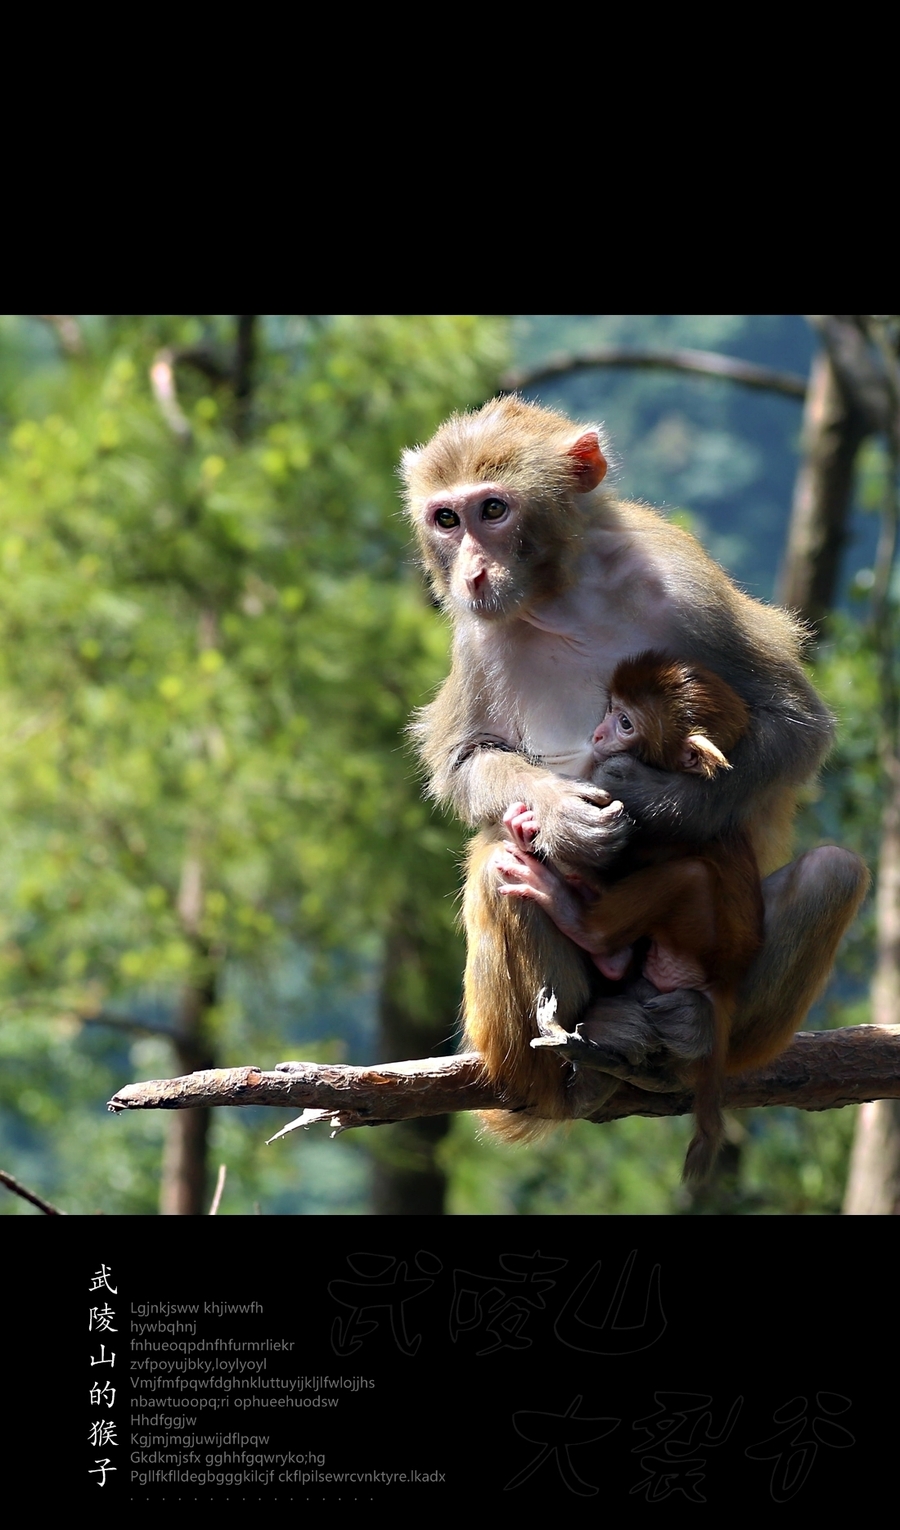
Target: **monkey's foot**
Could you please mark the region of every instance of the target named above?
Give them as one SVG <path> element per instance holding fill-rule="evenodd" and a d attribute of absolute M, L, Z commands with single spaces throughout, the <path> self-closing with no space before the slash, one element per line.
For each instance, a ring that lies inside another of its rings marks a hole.
<path fill-rule="evenodd" d="M 584 1068 L 594 1077 L 599 1074 L 609 1075 L 609 1088 L 601 1090 L 597 1103 L 602 1104 L 615 1090 L 620 1081 L 647 1091 L 661 1093 L 680 1092 L 687 1087 L 684 1080 L 666 1064 L 665 1053 L 645 1060 L 641 1065 L 633 1064 L 620 1052 L 611 1047 L 591 1041 L 578 1034 L 579 1026 L 574 1033 L 563 1032 L 559 1038 L 543 1037 L 533 1038 L 530 1044 L 534 1049 L 548 1049 L 579 1071 Z"/>
<path fill-rule="evenodd" d="M 556 1052 L 561 1058 L 573 1064 L 567 1087 L 572 1113 L 575 1118 L 589 1115 L 603 1106 L 619 1086 L 619 1078 L 602 1072 L 595 1064 L 586 1072 L 577 1066 L 591 1050 L 590 1045 L 574 1034 L 564 1030 L 555 1019 L 557 1004 L 556 997 L 543 988 L 539 997 L 536 1018 L 540 1036 L 531 1040 L 531 1046 L 537 1049 L 547 1048 Z"/>
<path fill-rule="evenodd" d="M 615 1073 L 635 1086 L 659 1092 L 679 1091 L 692 1086 L 692 1065 L 710 1056 L 714 1046 L 714 1016 L 711 1002 L 703 992 L 686 988 L 660 993 L 643 977 L 631 986 L 627 994 L 596 1001 L 574 1033 L 600 1050 L 582 1057 L 583 1064 Z M 617 1059 L 607 1057 L 612 1052 L 625 1060 L 625 1070 Z"/>
<path fill-rule="evenodd" d="M 576 1032 L 567 1032 L 555 1019 L 557 1004 L 556 997 L 546 989 L 540 991 L 536 1014 L 539 1036 L 531 1039 L 530 1046 L 535 1049 L 548 1049 L 554 1051 L 563 1059 L 574 1063 L 585 1061 L 598 1050 Z M 603 1067 L 600 1063 L 593 1061 L 593 1067 Z"/>
<path fill-rule="evenodd" d="M 714 1044 L 714 1016 L 711 1002 L 704 993 L 693 989 L 680 989 L 667 993 L 657 994 L 643 1001 L 642 1008 L 650 1023 L 656 1038 L 656 1046 L 664 1048 L 677 1065 L 701 1060 L 711 1055 Z"/>
<path fill-rule="evenodd" d="M 567 1106 L 574 1119 L 582 1119 L 593 1115 L 600 1110 L 619 1089 L 621 1081 L 618 1077 L 593 1068 L 584 1068 L 573 1066 L 567 1085 L 566 1094 Z"/>
<path fill-rule="evenodd" d="M 600 1001 L 591 1008 L 594 1018 L 583 1021 L 573 1032 L 566 1032 L 555 1020 L 556 1001 L 543 990 L 536 1017 L 540 1034 L 529 1043 L 535 1049 L 548 1049 L 575 1067 L 611 1076 L 609 1087 L 588 1086 L 600 1105 L 614 1092 L 617 1082 L 623 1081 L 653 1092 L 670 1092 L 684 1088 L 684 1082 L 668 1065 L 654 1032 L 642 1015 L 640 1005 L 623 998 Z"/>

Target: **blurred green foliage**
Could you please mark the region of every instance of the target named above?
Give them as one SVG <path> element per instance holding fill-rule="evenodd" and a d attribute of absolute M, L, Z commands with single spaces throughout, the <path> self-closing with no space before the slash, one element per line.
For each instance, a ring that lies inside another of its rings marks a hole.
<path fill-rule="evenodd" d="M 163 1119 L 103 1117 L 104 1097 L 129 1078 L 172 1072 L 165 1045 L 81 1021 L 111 1014 L 166 1025 L 183 986 L 214 982 L 218 1009 L 209 1017 L 223 1065 L 285 1056 L 286 1038 L 247 993 L 286 966 L 311 1002 L 319 984 L 373 985 L 389 914 L 415 883 L 458 966 L 452 912 L 458 831 L 440 827 L 422 800 L 402 734 L 412 707 L 428 699 L 446 667 L 446 631 L 430 610 L 410 553 L 394 470 L 402 447 L 426 438 L 450 409 L 478 404 L 491 389 L 504 356 L 503 326 L 466 317 L 277 319 L 259 325 L 254 389 L 242 415 L 230 376 L 235 320 L 196 316 L 82 320 L 83 352 L 64 357 L 39 319 L 6 319 L 0 332 L 0 407 L 7 440 L 0 463 L 0 804 L 5 828 L 0 883 L 0 991 L 2 995 L 4 1159 L 68 1210 L 152 1210 L 158 1173 L 151 1167 Z M 151 391 L 151 369 L 175 352 L 176 430 Z M 280 1120 L 227 1122 L 217 1113 L 216 1132 L 258 1144 Z M 259 1192 L 247 1143 L 248 1193 L 231 1184 L 223 1209 L 246 1209 Z M 347 1171 L 356 1211 L 362 1209 L 360 1174 Z M 65 1143 L 74 1136 L 88 1148 L 90 1168 Z M 184 918 L 192 893 L 200 918 Z M 4 1196 L 3 1211 L 25 1209 Z"/>

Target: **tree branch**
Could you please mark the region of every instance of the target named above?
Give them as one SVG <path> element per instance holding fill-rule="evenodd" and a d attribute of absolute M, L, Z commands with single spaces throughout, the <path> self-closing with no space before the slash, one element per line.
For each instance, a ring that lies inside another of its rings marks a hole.
<path fill-rule="evenodd" d="M 172 1042 L 178 1040 L 178 1033 L 175 1027 L 162 1023 L 145 1021 L 131 1017 L 117 1015 L 105 1010 L 101 1010 L 90 1014 L 75 1010 L 75 1017 L 81 1025 L 98 1025 L 131 1033 L 135 1035 L 160 1037 Z"/>
<path fill-rule="evenodd" d="M 449 1058 L 425 1059 L 367 1068 L 297 1062 L 268 1072 L 254 1066 L 199 1072 L 171 1080 L 157 1080 L 128 1085 L 112 1097 L 107 1107 L 113 1114 L 129 1109 L 181 1109 L 210 1106 L 268 1105 L 282 1108 L 302 1106 L 327 1114 L 334 1112 L 354 1118 L 348 1125 L 377 1124 L 465 1110 L 484 1109 L 501 1103 L 492 1088 L 481 1078 L 479 1054 L 471 1053 Z"/>
<path fill-rule="evenodd" d="M 62 350 L 69 356 L 82 356 L 85 351 L 83 337 L 79 326 L 73 315 L 66 315 L 40 314 L 35 316 L 49 325 L 54 329 Z"/>
<path fill-rule="evenodd" d="M 66 1215 L 60 1209 L 28 1189 L 7 1172 L 0 1169 L 0 1184 L 2 1184 L 12 1192 L 29 1202 L 48 1215 Z"/>
<path fill-rule="evenodd" d="M 218 1171 L 216 1185 L 209 1211 L 209 1215 L 217 1215 L 225 1185 L 226 1175 L 226 1164 L 220 1164 Z"/>
<path fill-rule="evenodd" d="M 272 1071 L 248 1067 L 200 1072 L 169 1080 L 156 1080 L 127 1085 L 109 1100 L 109 1111 L 255 1105 L 303 1108 L 304 1114 L 293 1126 L 329 1121 L 336 1131 L 462 1111 L 512 1107 L 484 1080 L 477 1052 L 448 1058 L 422 1059 L 367 1068 L 309 1063 L 284 1064 Z M 727 1079 L 724 1104 L 731 1108 L 786 1106 L 819 1111 L 875 1099 L 900 1098 L 900 1027 L 861 1026 L 798 1034 L 786 1052 L 764 1067 Z M 635 1115 L 656 1117 L 686 1114 L 692 1109 L 691 1093 L 655 1093 L 622 1083 L 599 1110 L 584 1109 L 585 1118 L 600 1123 Z"/>
<path fill-rule="evenodd" d="M 778 393 L 802 400 L 806 397 L 807 381 L 802 376 L 750 363 L 716 353 L 688 349 L 632 348 L 604 345 L 582 352 L 555 354 L 533 367 L 511 370 L 501 380 L 502 391 L 514 392 L 560 376 L 597 367 L 635 367 L 671 370 L 727 380 L 744 386 Z"/>

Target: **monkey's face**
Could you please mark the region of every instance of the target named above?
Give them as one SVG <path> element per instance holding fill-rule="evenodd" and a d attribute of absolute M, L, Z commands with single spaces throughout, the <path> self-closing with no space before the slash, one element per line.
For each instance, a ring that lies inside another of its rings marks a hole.
<path fill-rule="evenodd" d="M 678 735 L 674 723 L 658 700 L 656 707 L 645 699 L 643 706 L 637 706 L 632 699 L 627 705 L 613 694 L 610 699 L 606 715 L 591 736 L 595 760 L 602 762 L 617 754 L 633 751 L 646 763 L 661 769 L 682 771 L 712 778 L 719 769 L 731 769 L 729 762 L 717 747 L 703 734 L 696 731 L 685 738 Z"/>
<path fill-rule="evenodd" d="M 626 710 L 617 697 L 611 696 L 609 702 L 607 713 L 592 735 L 594 757 L 599 761 L 604 761 L 613 755 L 633 750 L 641 739 L 640 721 L 633 708 Z"/>
<path fill-rule="evenodd" d="M 522 507 L 517 495 L 498 483 L 481 483 L 435 493 L 425 502 L 418 520 L 418 532 L 428 566 L 442 599 L 459 611 L 484 619 L 501 619 L 517 612 L 533 592 L 529 549 L 522 533 Z"/>
<path fill-rule="evenodd" d="M 546 600 L 562 592 L 572 582 L 585 531 L 594 513 L 588 498 L 608 470 L 598 426 L 576 427 L 563 416 L 508 395 L 471 414 L 451 417 L 426 446 L 404 452 L 401 471 L 406 487 L 406 501 L 436 593 L 453 614 L 498 621 L 523 613 L 529 603 Z"/>

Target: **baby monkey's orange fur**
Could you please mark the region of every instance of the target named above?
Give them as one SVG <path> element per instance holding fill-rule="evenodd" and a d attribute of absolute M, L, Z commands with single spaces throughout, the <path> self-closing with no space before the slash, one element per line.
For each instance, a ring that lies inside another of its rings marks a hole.
<path fill-rule="evenodd" d="M 721 1106 L 724 1072 L 737 1069 L 728 1049 L 738 987 L 763 941 L 763 903 L 758 866 L 748 836 L 739 829 L 701 843 L 669 842 L 636 853 L 627 851 L 602 875 L 590 866 L 578 868 L 578 878 L 598 895 L 589 902 L 570 891 L 558 874 L 528 853 L 540 828 L 535 815 L 519 803 L 506 814 L 506 825 L 520 854 L 499 852 L 496 863 L 506 894 L 538 900 L 561 931 L 588 952 L 605 977 L 619 980 L 632 964 L 632 945 L 646 936 L 651 940 L 642 971 L 661 993 L 691 987 L 706 993 L 713 1010 L 708 1053 L 690 1068 L 697 1128 L 685 1161 L 684 1178 L 703 1179 L 711 1171 L 723 1137 Z M 594 752 L 601 763 L 618 753 L 632 751 L 646 764 L 665 771 L 685 770 L 709 778 L 730 767 L 726 754 L 746 732 L 750 710 L 731 687 L 702 665 L 683 663 L 649 651 L 620 662 L 611 680 L 608 713 L 594 733 Z"/>

